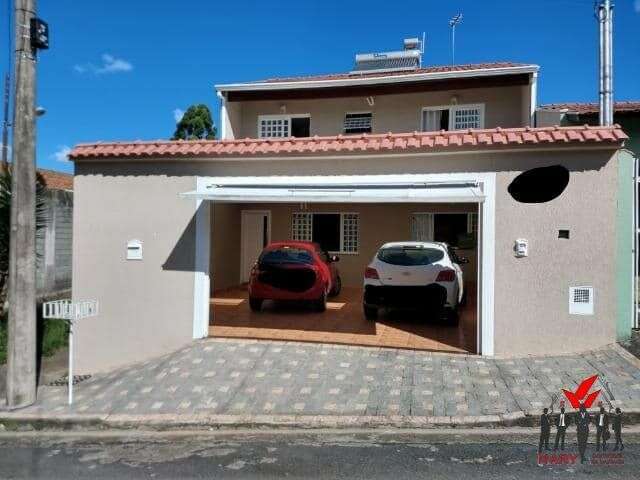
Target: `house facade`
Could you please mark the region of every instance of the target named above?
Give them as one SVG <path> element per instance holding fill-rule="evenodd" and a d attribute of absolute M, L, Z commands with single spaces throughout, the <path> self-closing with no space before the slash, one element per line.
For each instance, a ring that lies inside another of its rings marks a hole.
<path fill-rule="evenodd" d="M 464 266 L 465 284 L 475 300 L 470 310 L 475 345 L 468 353 L 484 355 L 519 355 L 578 352 L 608 344 L 629 334 L 632 319 L 618 307 L 626 295 L 631 303 L 631 289 L 616 283 L 618 263 L 632 248 L 618 237 L 617 213 L 629 199 L 622 198 L 619 172 L 626 135 L 619 127 L 534 127 L 538 65 L 502 63 L 438 67 L 370 61 L 365 56 L 350 73 L 260 81 L 216 86 L 221 105 L 221 140 L 211 141 L 175 141 L 78 144 L 69 156 L 75 163 L 73 299 L 100 301 L 100 317 L 79 325 L 77 362 L 80 372 L 91 372 L 156 356 L 209 335 L 218 320 L 210 302 L 217 292 L 242 285 L 263 245 L 278 240 L 314 240 L 339 257 L 343 284 L 354 291 L 361 287 L 364 269 L 383 242 L 405 240 L 447 241 L 470 261 Z M 313 329 L 314 319 L 299 315 L 294 330 Z M 246 325 L 238 328 L 238 336 L 253 336 Z M 560 185 L 551 195 L 549 185 Z"/>

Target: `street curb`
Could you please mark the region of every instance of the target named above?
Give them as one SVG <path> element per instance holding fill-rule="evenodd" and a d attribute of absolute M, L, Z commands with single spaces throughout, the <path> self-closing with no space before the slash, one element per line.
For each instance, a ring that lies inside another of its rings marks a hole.
<path fill-rule="evenodd" d="M 488 427 L 492 428 L 518 426 L 533 426 L 523 412 L 500 415 L 468 416 L 453 417 L 447 416 L 433 417 L 375 416 L 291 415 L 211 415 L 205 414 L 183 415 L 166 414 L 146 415 L 127 415 L 123 414 L 103 415 L 80 414 L 76 415 L 53 415 L 25 414 L 18 412 L 0 413 L 0 430 L 12 431 L 47 430 L 120 429 L 124 430 L 131 429 L 165 430 L 223 428 L 230 429 L 280 429 L 338 429 L 361 428 L 371 429 L 382 428 L 407 428 L 411 429 Z"/>
<path fill-rule="evenodd" d="M 0 412 L 0 431 L 66 430 L 140 430 L 163 431 L 191 429 L 199 430 L 218 429 L 286 429 L 303 430 L 326 429 L 342 430 L 347 429 L 444 429 L 484 428 L 535 427 L 539 426 L 539 415 L 518 412 L 496 415 L 468 416 L 347 416 L 325 415 L 218 415 L 202 414 L 184 415 L 166 414 L 144 415 L 109 414 L 84 414 L 62 415 L 29 414 L 18 412 Z M 627 426 L 640 424 L 640 410 L 624 411 L 624 422 Z"/>
<path fill-rule="evenodd" d="M 122 414 L 104 415 L 81 414 L 75 415 L 56 415 L 26 414 L 18 412 L 0 413 L 0 430 L 11 431 L 52 430 L 95 430 L 110 429 L 127 430 L 131 429 L 144 430 L 217 429 L 298 429 L 302 430 L 323 429 L 350 429 L 355 428 L 374 429 L 395 428 L 393 429 L 476 428 L 535 427 L 537 419 L 520 412 L 497 415 L 471 416 L 342 416 L 320 415 L 210 415 L 206 414 L 184 415 L 165 414 L 149 415 L 126 415 Z"/>

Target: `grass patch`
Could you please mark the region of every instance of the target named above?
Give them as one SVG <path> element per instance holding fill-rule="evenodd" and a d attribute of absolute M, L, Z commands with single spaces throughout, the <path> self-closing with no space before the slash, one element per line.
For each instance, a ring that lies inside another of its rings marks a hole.
<path fill-rule="evenodd" d="M 38 327 L 37 336 L 37 350 L 40 355 L 47 357 L 51 356 L 61 348 L 65 347 L 68 342 L 68 325 L 66 321 L 54 319 L 46 319 L 38 318 L 37 323 Z M 8 326 L 7 317 L 0 317 L 0 364 L 6 363 L 8 334 L 7 330 Z"/>

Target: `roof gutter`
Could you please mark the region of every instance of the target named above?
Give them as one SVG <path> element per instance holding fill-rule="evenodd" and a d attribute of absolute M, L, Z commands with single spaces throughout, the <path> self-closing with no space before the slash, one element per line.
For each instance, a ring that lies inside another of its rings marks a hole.
<path fill-rule="evenodd" d="M 215 89 L 222 93 L 237 91 L 266 91 L 300 89 L 327 88 L 346 86 L 371 85 L 418 82 L 423 81 L 449 79 L 486 77 L 504 75 L 529 74 L 538 73 L 539 66 L 533 64 L 520 66 L 485 69 L 465 70 L 443 72 L 409 73 L 405 75 L 355 77 L 335 79 L 287 81 L 222 84 L 215 85 Z"/>

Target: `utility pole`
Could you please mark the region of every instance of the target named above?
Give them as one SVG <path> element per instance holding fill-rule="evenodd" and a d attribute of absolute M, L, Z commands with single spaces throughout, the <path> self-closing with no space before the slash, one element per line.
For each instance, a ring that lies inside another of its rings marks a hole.
<path fill-rule="evenodd" d="M 602 0 L 597 6 L 597 18 L 599 29 L 599 123 L 603 126 L 609 126 L 613 124 L 614 105 L 613 94 L 613 7 L 610 0 Z"/>
<path fill-rule="evenodd" d="M 462 13 L 459 13 L 453 17 L 452 18 L 449 22 L 449 26 L 451 27 L 452 33 L 451 39 L 452 41 L 452 65 L 455 65 L 455 32 L 456 26 L 462 22 L 462 17 L 463 19 Z"/>
<path fill-rule="evenodd" d="M 2 170 L 6 170 L 8 167 L 8 138 L 9 116 L 9 107 L 10 85 L 10 76 L 8 72 L 5 74 L 4 89 L 4 95 L 3 99 L 4 105 L 3 111 L 2 144 L 2 153 L 1 166 Z"/>
<path fill-rule="evenodd" d="M 8 344 L 6 390 L 8 408 L 17 408 L 27 406 L 35 402 L 36 396 L 36 301 L 35 276 L 36 272 L 35 251 L 35 183 L 36 179 L 35 162 L 35 126 L 36 49 L 32 45 L 31 23 L 35 16 L 36 0 L 15 0 L 15 85 L 12 162 L 12 193 L 9 272 L 9 295 Z"/>

